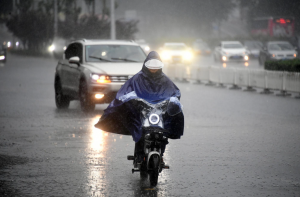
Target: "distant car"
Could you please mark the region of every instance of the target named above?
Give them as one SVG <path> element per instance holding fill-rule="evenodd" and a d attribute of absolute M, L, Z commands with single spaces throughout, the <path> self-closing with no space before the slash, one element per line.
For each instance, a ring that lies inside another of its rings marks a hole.
<path fill-rule="evenodd" d="M 258 58 L 259 56 L 260 50 L 261 50 L 263 46 L 262 42 L 258 41 L 246 41 L 245 40 L 244 45 L 249 52 L 249 56 L 254 58 Z"/>
<path fill-rule="evenodd" d="M 1 45 L 0 52 L 0 63 L 3 62 L 1 63 L 6 63 L 7 58 L 6 53 L 6 49 L 2 46 Z"/>
<path fill-rule="evenodd" d="M 66 40 L 62 38 L 54 38 L 52 43 L 48 48 L 49 53 L 53 54 L 54 57 L 58 59 L 61 59 L 63 56 L 64 50 L 65 50 L 68 43 L 67 40 Z"/>
<path fill-rule="evenodd" d="M 213 55 L 215 61 L 227 62 L 230 61 L 248 61 L 249 59 L 249 51 L 243 46 L 241 42 L 237 41 L 221 41 L 217 47 L 215 49 Z"/>
<path fill-rule="evenodd" d="M 191 63 L 193 58 L 193 54 L 192 50 L 183 43 L 165 43 L 161 49 L 160 50 L 160 54 L 163 61 L 167 63 L 174 64 L 181 63 L 185 64 L 189 64 Z"/>
<path fill-rule="evenodd" d="M 139 44 L 146 54 L 148 54 L 150 51 L 150 46 L 149 45 L 145 40 L 141 39 L 142 40 L 137 40 L 135 41 Z"/>
<path fill-rule="evenodd" d="M 69 44 L 64 53 L 63 59 L 59 61 L 56 68 L 54 85 L 55 91 L 55 101 L 58 109 L 64 108 L 68 108 L 70 101 L 75 100 L 79 100 L 83 111 L 93 110 L 95 108 L 95 104 L 110 103 L 115 97 L 117 92 L 126 81 L 141 70 L 143 62 L 146 58 L 146 54 L 138 44 L 134 42 L 125 41 L 86 40 L 84 39 L 75 41 Z"/>
<path fill-rule="evenodd" d="M 266 43 L 260 52 L 259 59 L 259 63 L 260 65 L 264 65 L 265 61 L 272 60 L 280 60 L 293 59 L 297 58 L 298 55 L 296 50 L 289 42 L 285 41 L 270 41 Z"/>
<path fill-rule="evenodd" d="M 198 41 L 198 40 L 194 42 L 193 45 L 193 49 L 195 54 L 198 55 L 211 55 L 211 50 L 207 43 L 203 41 Z"/>

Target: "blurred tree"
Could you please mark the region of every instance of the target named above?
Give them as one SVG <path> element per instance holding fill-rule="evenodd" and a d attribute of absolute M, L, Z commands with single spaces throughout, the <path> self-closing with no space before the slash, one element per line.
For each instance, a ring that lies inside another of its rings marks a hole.
<path fill-rule="evenodd" d="M 52 42 L 54 34 L 54 0 L 27 0 L 25 1 L 20 1 L 16 6 L 17 11 L 10 17 L 6 24 L 9 30 L 22 41 L 23 46 L 24 46 L 31 50 L 45 50 Z M 106 6 L 106 0 L 102 0 L 103 4 L 102 17 L 96 16 L 95 14 L 89 15 L 84 15 L 80 17 L 81 9 L 77 4 L 77 0 L 62 0 L 58 1 L 58 13 L 63 12 L 66 20 L 58 22 L 58 36 L 67 39 L 87 38 L 92 39 L 109 39 L 110 35 L 109 10 Z M 138 31 L 137 26 L 137 22 L 128 22 L 118 20 L 116 25 L 118 38 L 121 39 L 133 39 L 135 33 Z M 86 5 L 94 6 L 95 0 L 85 0 Z"/>
<path fill-rule="evenodd" d="M 138 32 L 138 30 L 137 25 L 139 21 L 129 21 L 117 20 L 116 23 L 116 37 L 119 39 L 129 40 L 133 40 L 135 39 L 134 34 Z"/>
<path fill-rule="evenodd" d="M 1 0 L 0 3 L 0 24 L 3 23 L 4 23 L 8 20 L 10 15 L 11 15 L 13 7 L 13 1 L 11 0 Z"/>
<path fill-rule="evenodd" d="M 85 16 L 80 19 L 78 24 L 76 28 L 76 37 L 78 38 L 97 39 L 106 39 L 109 37 L 110 33 L 110 24 L 108 20 L 102 20 L 97 16 Z"/>
<path fill-rule="evenodd" d="M 92 13 L 90 14 L 95 15 L 95 0 L 84 0 L 86 5 L 87 5 L 87 6 L 89 13 Z"/>
<path fill-rule="evenodd" d="M 75 38 L 77 37 L 76 33 L 77 35 L 78 25 L 79 15 L 81 11 L 81 8 L 77 6 L 77 1 L 75 0 L 61 0 L 61 4 L 57 7 L 60 7 L 57 9 L 65 14 L 65 21 L 60 21 L 58 24 L 58 35 L 64 38 L 70 39 L 71 38 Z"/>
<path fill-rule="evenodd" d="M 36 10 L 33 9 L 34 1 L 32 0 L 28 0 L 24 1 L 20 1 L 16 4 L 17 12 L 12 15 L 6 24 L 9 30 L 17 37 L 22 41 L 23 45 L 29 49 L 37 51 L 47 47 L 52 40 L 53 36 L 53 17 L 49 17 L 49 10 L 47 6 L 49 6 L 50 1 L 48 1 L 48 4 L 39 4 L 39 8 Z"/>
<path fill-rule="evenodd" d="M 78 21 L 78 23 L 73 27 L 75 28 L 73 36 L 75 38 L 99 39 L 109 39 L 110 37 L 110 23 L 109 19 L 110 15 L 110 10 L 107 6 L 107 1 L 105 0 L 101 0 L 102 2 L 102 11 L 101 15 L 96 15 L 94 14 L 81 16 Z M 117 39 L 132 39 L 134 38 L 134 34 L 138 31 L 137 25 L 138 21 L 129 21 L 117 20 L 116 23 L 116 27 Z M 95 1 L 93 0 L 84 0 L 88 7 L 95 6 Z M 116 3 L 115 8 L 119 7 Z"/>

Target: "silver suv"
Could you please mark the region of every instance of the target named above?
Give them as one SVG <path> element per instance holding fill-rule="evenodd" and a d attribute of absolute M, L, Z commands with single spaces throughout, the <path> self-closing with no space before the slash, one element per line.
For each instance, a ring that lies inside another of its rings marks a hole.
<path fill-rule="evenodd" d="M 114 99 L 117 92 L 128 79 L 141 70 L 143 62 L 147 56 L 137 43 L 127 41 L 97 40 L 86 40 L 84 39 L 75 41 L 69 44 L 64 53 L 63 59 L 59 61 L 56 68 L 54 85 L 55 91 L 55 100 L 57 109 L 68 108 L 71 100 L 79 100 L 83 111 L 94 110 L 96 104 L 109 103 Z"/>

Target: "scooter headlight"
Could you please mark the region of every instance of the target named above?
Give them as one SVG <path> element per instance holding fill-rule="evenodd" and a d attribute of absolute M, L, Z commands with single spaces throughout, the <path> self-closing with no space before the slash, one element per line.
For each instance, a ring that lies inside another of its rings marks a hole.
<path fill-rule="evenodd" d="M 151 114 L 149 118 L 149 121 L 150 123 L 155 125 L 158 124 L 160 119 L 158 115 L 156 114 Z"/>

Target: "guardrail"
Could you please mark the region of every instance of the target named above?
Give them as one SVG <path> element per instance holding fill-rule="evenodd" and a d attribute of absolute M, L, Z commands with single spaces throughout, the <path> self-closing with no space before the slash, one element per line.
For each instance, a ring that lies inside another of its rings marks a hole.
<path fill-rule="evenodd" d="M 296 98 L 300 98 L 300 73 L 294 73 L 278 71 L 270 71 L 257 69 L 239 68 L 227 68 L 211 66 L 212 67 L 194 67 L 188 66 L 178 65 L 168 69 L 167 73 L 169 77 L 182 81 L 193 80 L 199 83 L 205 83 L 211 85 L 218 85 L 220 86 L 227 85 L 238 88 L 244 88 L 244 90 L 255 90 L 252 88 L 258 88 L 264 90 L 260 93 L 272 93 L 272 91 L 280 91 L 275 95 L 290 95 L 287 93 L 299 93 L 299 96 L 296 96 Z"/>

